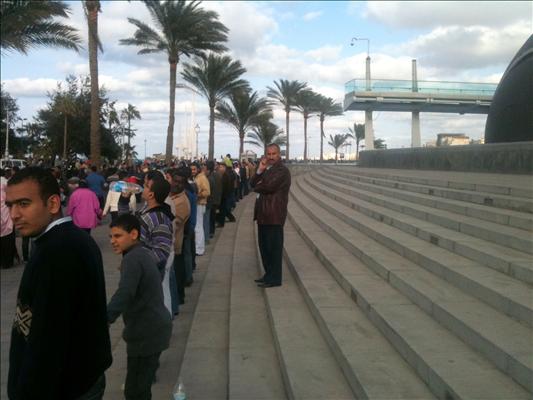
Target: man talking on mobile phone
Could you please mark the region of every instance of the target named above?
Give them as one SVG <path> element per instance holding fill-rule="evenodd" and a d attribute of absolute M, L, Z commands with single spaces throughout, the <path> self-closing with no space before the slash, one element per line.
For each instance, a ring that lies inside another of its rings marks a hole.
<path fill-rule="evenodd" d="M 258 240 L 262 262 L 265 271 L 264 276 L 256 280 L 259 287 L 267 288 L 281 286 L 282 282 L 283 227 L 286 219 L 287 213 L 288 196 L 291 183 L 291 176 L 289 170 L 283 163 L 280 153 L 280 147 L 276 144 L 268 144 L 266 154 L 261 159 L 255 174 L 250 181 L 251 186 L 257 194 L 254 212 L 254 218 L 258 225 Z"/>

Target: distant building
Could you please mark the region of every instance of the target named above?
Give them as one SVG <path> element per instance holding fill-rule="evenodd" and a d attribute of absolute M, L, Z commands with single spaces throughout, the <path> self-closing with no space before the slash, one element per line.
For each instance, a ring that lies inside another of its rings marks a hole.
<path fill-rule="evenodd" d="M 438 133 L 437 138 L 436 147 L 443 146 L 467 145 L 470 144 L 470 138 L 464 134 L 460 133 Z"/>

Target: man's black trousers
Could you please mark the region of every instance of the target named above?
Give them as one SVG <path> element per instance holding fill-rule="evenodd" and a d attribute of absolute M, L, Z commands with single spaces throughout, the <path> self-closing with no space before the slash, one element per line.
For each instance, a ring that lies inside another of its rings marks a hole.
<path fill-rule="evenodd" d="M 282 283 L 282 262 L 283 240 L 283 225 L 268 225 L 258 224 L 258 241 L 261 257 L 265 272 L 263 279 L 265 283 L 280 284 Z"/>

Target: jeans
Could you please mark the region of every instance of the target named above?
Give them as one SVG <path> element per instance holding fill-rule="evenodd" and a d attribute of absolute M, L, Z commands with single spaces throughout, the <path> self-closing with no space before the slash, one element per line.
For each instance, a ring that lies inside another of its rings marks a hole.
<path fill-rule="evenodd" d="M 124 392 L 126 400 L 151 400 L 151 387 L 157 370 L 159 366 L 159 358 L 161 353 L 157 353 L 149 356 L 127 356 L 127 373 Z"/>
<path fill-rule="evenodd" d="M 197 207 L 197 214 L 195 230 L 195 252 L 199 255 L 203 255 L 205 251 L 205 246 L 204 223 L 204 215 L 206 210 L 206 206 L 198 204 Z"/>

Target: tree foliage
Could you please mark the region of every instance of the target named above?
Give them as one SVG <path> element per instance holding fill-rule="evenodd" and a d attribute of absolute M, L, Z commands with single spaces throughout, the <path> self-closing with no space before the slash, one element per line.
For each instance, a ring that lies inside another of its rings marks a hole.
<path fill-rule="evenodd" d="M 40 137 L 38 143 L 41 155 L 46 157 L 50 156 L 61 155 L 63 151 L 64 127 L 64 116 L 62 112 L 62 99 L 68 94 L 77 112 L 69 117 L 69 134 L 67 151 L 69 155 L 73 153 L 89 156 L 90 152 L 90 129 L 91 107 L 90 77 L 83 77 L 77 78 L 69 75 L 66 80 L 66 87 L 64 88 L 60 85 L 52 92 L 48 94 L 49 101 L 45 108 L 38 110 L 36 122 L 44 135 Z M 102 114 L 100 118 L 100 126 L 102 149 L 102 155 L 110 159 L 116 159 L 119 155 L 120 149 L 112 133 L 106 126 L 107 121 Z M 100 92 L 100 103 L 107 106 L 109 100 L 106 96 L 106 92 L 104 88 Z"/>
<path fill-rule="evenodd" d="M 159 1 L 143 0 L 150 14 L 153 26 L 134 18 L 128 18 L 128 21 L 136 27 L 133 37 L 120 40 L 122 45 L 132 45 L 140 47 L 138 54 L 164 53 L 167 55 L 170 69 L 169 90 L 169 122 L 167 131 L 166 150 L 166 161 L 170 162 L 172 156 L 175 106 L 176 74 L 176 68 L 181 57 L 205 57 L 205 51 L 222 52 L 228 49 L 222 44 L 227 41 L 227 27 L 218 20 L 218 16 L 216 12 L 203 9 L 198 1 L 173 0 Z"/>
<path fill-rule="evenodd" d="M 360 143 L 364 138 L 365 140 L 365 126 L 364 124 L 360 124 L 354 123 L 353 128 L 348 128 L 349 134 L 351 138 L 355 139 L 356 143 L 356 161 L 359 157 L 359 151 Z"/>
<path fill-rule="evenodd" d="M 248 139 L 243 142 L 249 144 L 262 148 L 266 155 L 266 151 L 267 145 L 272 144 L 277 144 L 280 146 L 284 146 L 287 144 L 286 137 L 278 126 L 272 122 L 272 115 L 265 114 L 258 119 L 258 120 L 252 131 L 247 133 Z"/>
<path fill-rule="evenodd" d="M 32 0 L 1 0 L 0 5 L 0 41 L 2 53 L 15 51 L 26 54 L 30 48 L 43 46 L 48 47 L 57 47 L 71 49 L 79 52 L 81 45 L 81 40 L 76 29 L 55 20 L 56 16 L 66 18 L 70 15 L 70 7 L 62 1 Z"/>
<path fill-rule="evenodd" d="M 339 148 L 346 144 L 346 141 L 351 137 L 350 134 L 337 134 L 334 136 L 330 134 L 330 139 L 327 143 L 335 149 L 335 162 L 339 161 L 338 160 L 338 152 Z"/>
<path fill-rule="evenodd" d="M 338 116 L 343 115 L 343 108 L 341 104 L 336 102 L 331 98 L 319 94 L 317 102 L 317 110 L 320 122 L 320 129 L 321 133 L 320 138 L 320 161 L 323 162 L 323 140 L 325 136 L 324 129 L 324 122 L 326 117 L 331 116 Z"/>
<path fill-rule="evenodd" d="M 196 57 L 194 64 L 189 63 L 185 63 L 182 75 L 183 79 L 190 84 L 203 96 L 207 99 L 210 110 L 210 117 L 209 140 L 208 158 L 213 160 L 214 154 L 214 140 L 215 108 L 217 104 L 225 98 L 231 95 L 234 91 L 247 88 L 249 83 L 240 77 L 247 71 L 238 60 L 234 60 L 229 56 L 226 55 L 222 56 L 211 53 L 205 58 Z"/>
<path fill-rule="evenodd" d="M 296 109 L 296 99 L 299 92 L 307 88 L 307 84 L 296 80 L 292 81 L 281 79 L 278 81 L 274 81 L 274 87 L 267 87 L 267 96 L 272 100 L 272 104 L 276 104 L 279 103 L 283 108 L 286 114 L 286 160 L 290 159 L 289 125 L 290 116 L 290 112 Z"/>
<path fill-rule="evenodd" d="M 223 101 L 217 104 L 215 118 L 219 120 L 227 123 L 235 128 L 239 136 L 239 154 L 243 154 L 243 145 L 245 136 L 253 127 L 257 126 L 263 116 L 271 116 L 271 111 L 268 105 L 268 101 L 264 98 L 260 98 L 257 92 L 251 92 L 247 89 L 235 90 L 229 97 L 229 102 Z"/>

